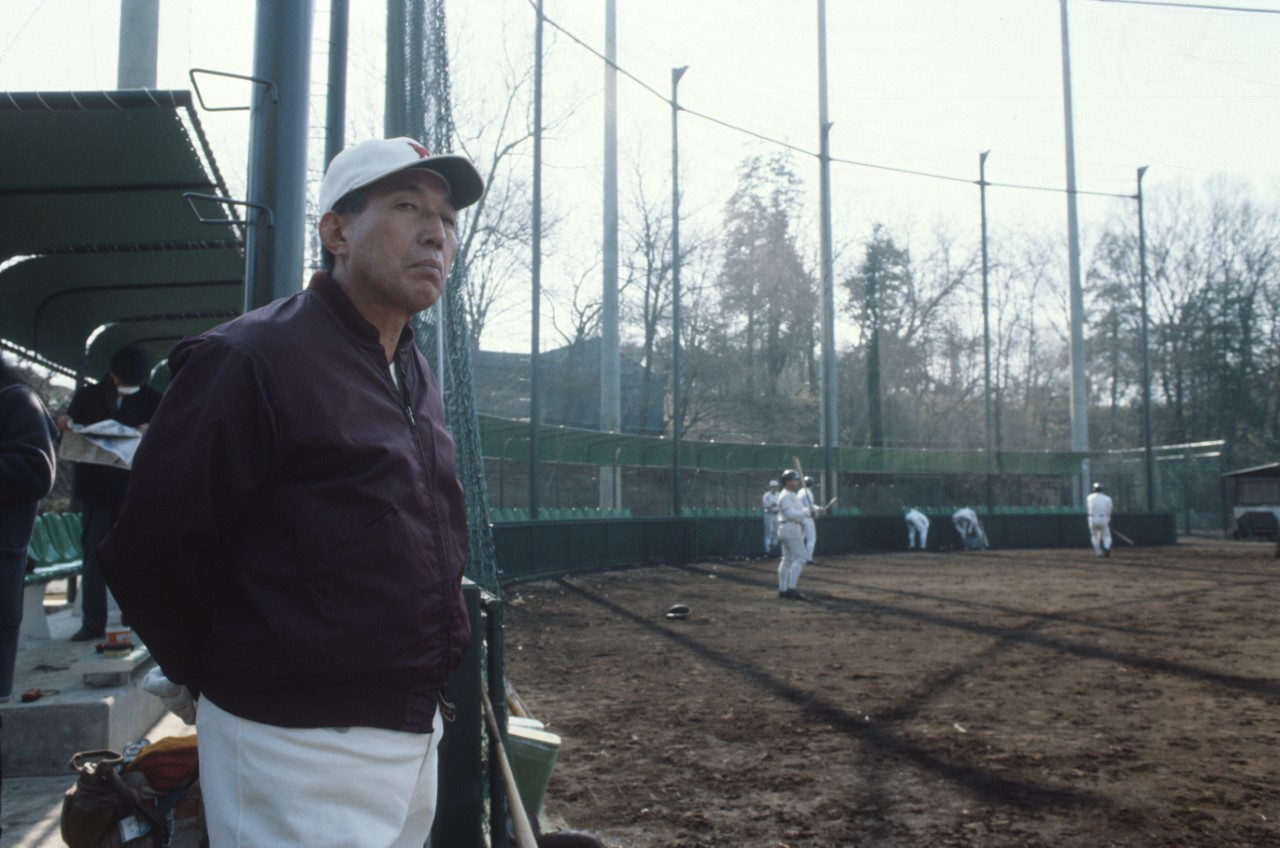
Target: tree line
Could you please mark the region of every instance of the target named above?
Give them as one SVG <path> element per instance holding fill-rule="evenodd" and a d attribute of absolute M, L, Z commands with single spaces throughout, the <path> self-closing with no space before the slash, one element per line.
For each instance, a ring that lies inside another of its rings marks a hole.
<path fill-rule="evenodd" d="M 712 230 L 681 223 L 682 431 L 686 437 L 810 443 L 820 441 L 820 271 L 803 218 L 804 188 L 787 153 L 753 156 L 740 164 L 736 186 Z M 1280 444 L 1280 275 L 1277 268 L 1280 210 L 1225 182 L 1148 196 L 1145 221 L 1152 433 L 1156 445 L 1226 439 L 1232 467 L 1275 460 Z M 924 236 L 875 222 L 864 241 L 842 245 L 836 270 L 839 444 L 981 449 L 986 443 L 986 386 L 981 298 L 981 244 L 955 237 L 940 227 Z M 990 239 L 988 277 L 993 440 L 998 450 L 1060 450 L 1070 444 L 1070 362 L 1066 248 L 1061 234 L 1005 234 Z M 1128 208 L 1101 225 L 1083 259 L 1086 308 L 1085 348 L 1090 447 L 1097 450 L 1140 447 L 1144 442 L 1142 314 L 1142 279 L 1136 215 Z M 671 285 L 670 193 L 647 185 L 638 171 L 623 205 L 619 265 L 624 351 L 669 398 L 662 418 L 670 433 Z M 473 264 L 467 314 L 480 345 L 487 318 L 525 284 L 528 182 L 508 171 L 509 179 L 492 181 L 491 220 L 476 222 L 466 259 Z M 599 263 L 587 259 L 546 288 L 557 340 L 571 348 L 599 334 Z M 544 223 L 544 238 L 553 237 L 561 220 Z"/>

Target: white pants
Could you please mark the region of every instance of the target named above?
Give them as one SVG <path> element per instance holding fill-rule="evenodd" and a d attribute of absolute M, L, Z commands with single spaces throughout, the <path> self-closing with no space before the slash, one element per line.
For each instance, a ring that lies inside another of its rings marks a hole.
<path fill-rule="evenodd" d="M 805 563 L 805 551 L 802 526 L 794 522 L 783 522 L 779 528 L 778 535 L 782 551 L 782 556 L 778 571 L 778 585 L 781 592 L 795 589 Z"/>
<path fill-rule="evenodd" d="M 1109 526 L 1109 519 L 1103 518 L 1091 518 L 1089 523 L 1092 545 L 1096 556 L 1101 556 L 1105 550 L 1110 550 L 1112 546 L 1112 538 Z"/>
<path fill-rule="evenodd" d="M 812 562 L 814 551 L 816 544 L 816 522 L 814 518 L 810 517 L 803 518 L 803 538 L 806 554 L 806 562 Z"/>
<path fill-rule="evenodd" d="M 922 550 L 926 549 L 927 543 L 927 537 L 929 526 L 927 522 L 915 522 L 908 520 L 908 545 L 909 549 L 915 548 L 918 537 L 919 547 Z"/>
<path fill-rule="evenodd" d="M 270 846 L 421 848 L 428 840 L 436 806 L 439 743 L 444 728 L 438 709 L 432 734 L 418 734 L 371 728 L 283 728 L 238 718 L 202 697 L 197 714 L 200 778 L 211 848 L 266 848 Z"/>
<path fill-rule="evenodd" d="M 778 543 L 777 535 L 778 519 L 777 512 L 765 513 L 764 518 L 764 545 L 766 557 Z"/>

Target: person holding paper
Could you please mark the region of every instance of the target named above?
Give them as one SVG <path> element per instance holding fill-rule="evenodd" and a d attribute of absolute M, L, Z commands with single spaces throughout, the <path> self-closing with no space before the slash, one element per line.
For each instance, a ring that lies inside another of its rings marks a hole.
<path fill-rule="evenodd" d="M 73 495 L 81 513 L 83 529 L 82 542 L 84 557 L 82 568 L 82 625 L 71 638 L 72 642 L 104 638 L 108 615 L 107 588 L 100 568 L 97 547 L 116 522 L 129 480 L 128 470 L 91 463 L 76 463 Z M 111 419 L 144 432 L 159 404 L 161 393 L 148 386 L 150 367 L 146 354 L 137 347 L 126 347 L 113 354 L 108 373 L 100 382 L 82 386 L 73 395 L 67 414 L 58 418 L 58 425 L 65 432 L 72 424 L 87 425 Z"/>

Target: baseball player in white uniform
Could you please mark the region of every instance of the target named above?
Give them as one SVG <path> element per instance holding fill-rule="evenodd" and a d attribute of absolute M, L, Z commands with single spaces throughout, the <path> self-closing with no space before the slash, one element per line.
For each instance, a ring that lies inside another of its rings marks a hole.
<path fill-rule="evenodd" d="M 960 537 L 962 545 L 967 549 L 974 550 L 988 548 L 988 541 L 977 515 L 973 509 L 964 507 L 957 510 L 952 516 L 953 525 Z"/>
<path fill-rule="evenodd" d="M 769 556 L 778 544 L 777 532 L 778 524 L 778 502 L 780 497 L 778 480 L 770 480 L 768 484 L 769 488 L 763 495 L 764 545 L 765 555 Z"/>
<path fill-rule="evenodd" d="M 1087 511 L 1092 545 L 1096 556 L 1109 557 L 1112 545 L 1112 537 L 1110 529 L 1110 522 L 1113 508 L 1112 499 L 1103 492 L 1103 486 L 1099 483 L 1093 483 L 1091 492 L 1086 499 Z"/>
<path fill-rule="evenodd" d="M 930 521 L 924 514 L 913 507 L 906 512 L 905 517 L 908 529 L 908 549 L 915 549 L 918 540 L 920 550 L 926 550 L 927 538 Z"/>
<path fill-rule="evenodd" d="M 782 552 L 778 573 L 779 598 L 803 600 L 807 597 L 795 587 L 805 564 L 806 555 L 803 537 L 803 519 L 808 513 L 798 493 L 802 482 L 798 471 L 788 469 L 780 477 L 784 490 L 779 497 L 778 529 L 777 533 Z"/>
<path fill-rule="evenodd" d="M 806 509 L 807 513 L 802 522 L 804 543 L 806 554 L 806 564 L 814 564 L 813 556 L 816 543 L 816 516 L 821 510 L 815 504 L 812 490 L 815 480 L 807 475 L 804 479 L 804 486 L 798 493 L 799 498 Z"/>

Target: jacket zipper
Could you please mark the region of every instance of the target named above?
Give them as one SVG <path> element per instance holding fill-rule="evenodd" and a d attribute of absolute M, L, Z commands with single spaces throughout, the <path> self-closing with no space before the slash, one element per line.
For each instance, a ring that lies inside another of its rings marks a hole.
<path fill-rule="evenodd" d="M 437 569 L 444 572 L 442 576 L 445 617 L 443 630 L 444 636 L 443 674 L 437 700 L 443 717 L 448 723 L 456 720 L 456 708 L 446 697 L 448 667 L 452 653 L 453 610 L 451 600 L 452 594 L 450 590 L 451 582 L 446 567 L 440 532 L 438 527 L 435 533 Z M 423 478 L 420 484 L 425 498 L 434 511 L 434 503 L 427 478 L 434 475 L 435 466 L 434 461 L 429 462 L 423 447 L 416 421 L 407 373 L 403 367 L 399 367 L 400 381 L 398 387 L 392 379 L 392 389 L 399 391 L 399 399 L 410 427 L 410 433 L 423 468 Z M 392 367 L 401 366 L 401 352 L 397 349 Z"/>

